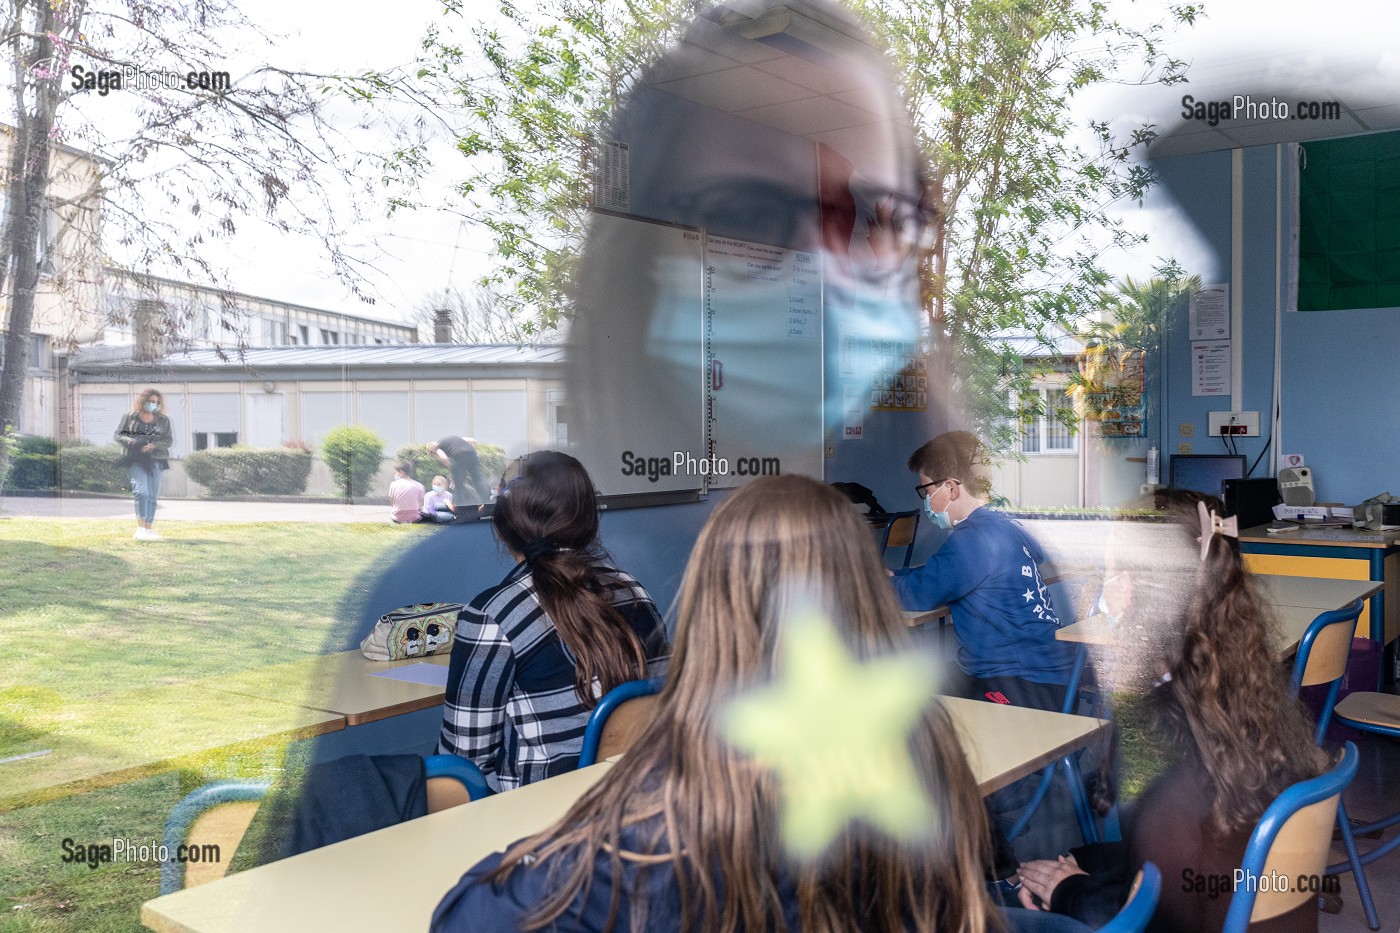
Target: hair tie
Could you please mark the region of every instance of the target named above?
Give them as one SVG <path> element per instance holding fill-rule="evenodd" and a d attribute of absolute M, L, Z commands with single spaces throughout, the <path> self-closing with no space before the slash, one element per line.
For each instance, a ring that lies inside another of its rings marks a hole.
<path fill-rule="evenodd" d="M 522 552 L 524 559 L 527 563 L 533 563 L 541 557 L 559 552 L 559 547 L 553 542 L 544 538 L 539 538 L 526 545 Z"/>
<path fill-rule="evenodd" d="M 1222 519 L 1212 510 L 1208 510 L 1204 502 L 1198 500 L 1198 513 L 1201 525 L 1201 533 L 1198 539 L 1201 545 L 1201 559 L 1203 563 L 1207 558 L 1211 540 L 1217 534 L 1233 538 L 1238 538 L 1239 533 L 1237 516 Z"/>

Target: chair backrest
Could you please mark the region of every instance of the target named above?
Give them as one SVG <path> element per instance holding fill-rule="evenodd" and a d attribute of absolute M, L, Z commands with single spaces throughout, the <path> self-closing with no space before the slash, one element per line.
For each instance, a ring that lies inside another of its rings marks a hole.
<path fill-rule="evenodd" d="M 890 548 L 904 547 L 905 551 L 901 567 L 907 568 L 911 559 L 919 525 L 920 514 L 918 510 L 890 514 L 882 532 L 880 546 L 882 556 Z"/>
<path fill-rule="evenodd" d="M 1161 872 L 1154 863 L 1147 862 L 1143 866 L 1134 882 L 1127 902 L 1115 917 L 1099 929 L 1099 933 L 1142 933 L 1154 915 L 1161 891 Z"/>
<path fill-rule="evenodd" d="M 189 793 L 173 808 L 165 826 L 163 844 L 173 854 L 181 844 L 186 844 L 189 857 L 186 863 L 171 859 L 161 863 L 161 895 L 221 878 L 226 874 L 235 853 L 270 785 L 269 781 L 222 781 L 207 784 Z M 212 857 L 214 851 L 206 846 L 217 846 L 218 858 Z"/>
<path fill-rule="evenodd" d="M 1247 845 L 1242 865 L 1244 882 L 1235 887 L 1222 933 L 1246 933 L 1250 923 L 1272 919 L 1316 898 L 1317 891 L 1295 890 L 1294 880 L 1303 875 L 1321 877 L 1327 866 L 1339 797 L 1355 775 L 1358 757 L 1355 744 L 1347 742 L 1339 760 L 1324 774 L 1289 787 L 1265 810 Z"/>
<path fill-rule="evenodd" d="M 587 724 L 578 766 L 582 768 L 626 751 L 651 722 L 656 699 L 663 683 L 661 679 L 630 681 L 619 685 L 602 697 L 593 711 Z"/>
<path fill-rule="evenodd" d="M 1102 570 L 1078 570 L 1062 572 L 1052 571 L 1042 579 L 1050 595 L 1051 604 L 1062 625 L 1073 624 L 1093 614 L 1091 599 L 1096 599 L 1102 587 L 1103 575 Z"/>
<path fill-rule="evenodd" d="M 1341 609 L 1321 613 L 1309 626 L 1299 644 L 1292 674 L 1292 691 L 1296 693 L 1303 686 L 1330 685 L 1330 689 L 1319 713 L 1315 740 L 1320 744 L 1325 736 L 1347 666 L 1356 624 L 1363 607 L 1361 600 L 1356 600 Z"/>
<path fill-rule="evenodd" d="M 428 812 L 433 813 L 485 797 L 493 793 L 479 767 L 473 762 L 460 756 L 449 754 L 425 756 L 425 774 Z"/>

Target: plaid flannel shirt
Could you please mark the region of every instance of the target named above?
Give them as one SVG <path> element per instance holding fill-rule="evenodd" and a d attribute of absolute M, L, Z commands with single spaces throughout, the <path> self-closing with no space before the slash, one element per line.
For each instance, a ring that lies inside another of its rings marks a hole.
<path fill-rule="evenodd" d="M 590 711 L 580 703 L 575 691 L 575 666 L 573 658 L 537 598 L 527 563 L 521 562 L 498 585 L 479 594 L 459 616 L 449 670 L 442 731 L 437 752 L 462 755 L 480 766 L 493 790 L 507 790 L 575 769 Z M 612 580 L 610 590 L 613 603 L 640 639 L 648 659 L 647 677 L 665 676 L 670 650 L 662 620 L 651 598 L 634 578 L 599 561 L 598 565 Z"/>

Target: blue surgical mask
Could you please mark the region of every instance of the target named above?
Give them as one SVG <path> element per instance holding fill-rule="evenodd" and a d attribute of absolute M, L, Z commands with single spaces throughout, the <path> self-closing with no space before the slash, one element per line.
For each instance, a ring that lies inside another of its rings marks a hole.
<path fill-rule="evenodd" d="M 923 499 L 923 510 L 927 516 L 937 528 L 944 530 L 948 530 L 952 528 L 953 524 L 946 510 L 936 512 L 932 510 L 930 503 L 931 499 L 931 495 Z"/>
<path fill-rule="evenodd" d="M 155 402 L 146 402 L 143 406 L 144 410 L 149 413 L 156 413 L 159 409 L 159 404 Z"/>

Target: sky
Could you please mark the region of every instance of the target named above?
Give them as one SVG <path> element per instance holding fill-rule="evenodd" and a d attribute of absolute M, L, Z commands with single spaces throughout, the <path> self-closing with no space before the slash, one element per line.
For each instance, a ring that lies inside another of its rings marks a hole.
<path fill-rule="evenodd" d="M 1188 86 L 1173 88 L 1104 87 L 1080 95 L 1075 108 L 1080 122 L 1107 118 L 1120 130 L 1144 122 L 1171 123 L 1182 94 L 1200 87 L 1231 87 L 1246 76 L 1298 86 L 1316 86 L 1318 100 L 1379 89 L 1400 88 L 1400 55 L 1388 42 L 1400 29 L 1400 3 L 1378 0 L 1336 0 L 1327 4 L 1289 0 L 1205 0 L 1206 16 L 1171 40 L 1171 54 L 1190 62 Z M 237 290 L 281 300 L 392 319 L 407 319 L 413 304 L 451 284 L 465 287 L 490 268 L 490 243 L 481 230 L 448 213 L 429 209 L 401 212 L 386 218 L 382 205 L 370 205 L 365 222 L 354 226 L 353 238 L 374 266 L 366 281 L 377 302 L 368 306 L 333 276 L 315 241 L 288 237 L 259 222 L 244 222 L 238 236 L 224 247 L 219 262 L 227 268 L 229 285 Z M 428 23 L 442 20 L 435 0 L 417 0 L 388 9 L 381 3 L 364 0 L 242 0 L 242 10 L 273 39 L 270 50 L 238 50 L 241 57 L 265 55 L 269 61 L 319 72 L 356 72 L 367 68 L 388 69 L 412 62 Z M 1173 256 L 1193 272 L 1207 261 L 1197 236 L 1161 195 L 1152 195 L 1142 207 L 1128 206 L 1121 213 L 1130 227 L 1150 234 L 1150 244 L 1126 253 L 1105 255 L 1104 261 L 1111 274 L 1146 277 L 1160 257 Z M 459 157 L 444 145 L 437 169 L 422 188 L 424 202 L 461 207 L 461 199 L 449 189 L 463 167 Z M 1114 13 L 1138 22 L 1164 8 L 1164 0 L 1115 0 L 1109 6 Z M 337 103 L 336 114 L 348 127 L 356 121 L 355 108 Z M 469 19 L 457 18 L 459 35 L 465 39 Z M 383 141 L 362 135 L 367 149 Z"/>

